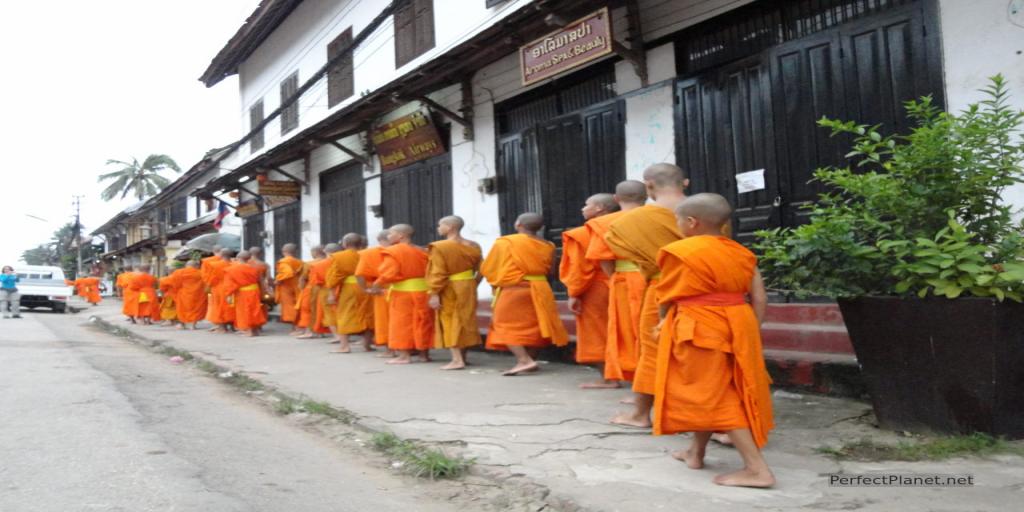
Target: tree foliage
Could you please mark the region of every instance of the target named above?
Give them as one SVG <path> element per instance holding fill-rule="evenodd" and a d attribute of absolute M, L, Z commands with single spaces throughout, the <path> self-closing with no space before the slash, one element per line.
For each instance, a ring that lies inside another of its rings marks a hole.
<path fill-rule="evenodd" d="M 810 223 L 794 228 L 763 231 L 758 234 L 764 272 L 770 287 L 799 295 L 820 295 L 834 298 L 867 295 L 939 295 L 951 298 L 966 295 L 1024 300 L 1024 225 L 1014 221 L 1014 208 L 1001 199 L 1006 188 L 1024 182 L 1024 112 L 1009 107 L 1005 78 L 995 75 L 983 91 L 987 98 L 956 115 L 939 110 L 928 97 L 906 103 L 906 111 L 914 126 L 907 135 L 883 135 L 877 127 L 822 118 L 818 124 L 831 130 L 833 135 L 853 135 L 853 148 L 846 156 L 853 165 L 843 168 L 825 168 L 816 170 L 814 177 L 828 188 L 810 208 Z"/>
<path fill-rule="evenodd" d="M 160 173 L 169 170 L 179 174 L 181 170 L 177 163 L 167 155 L 157 154 L 151 154 L 141 163 L 135 158 L 130 162 L 111 159 L 107 161 L 107 166 L 114 165 L 122 166 L 118 170 L 102 174 L 98 178 L 99 182 L 112 182 L 101 192 L 101 197 L 105 202 L 120 196 L 121 200 L 130 194 L 139 200 L 155 195 L 169 184 L 170 180 Z"/>

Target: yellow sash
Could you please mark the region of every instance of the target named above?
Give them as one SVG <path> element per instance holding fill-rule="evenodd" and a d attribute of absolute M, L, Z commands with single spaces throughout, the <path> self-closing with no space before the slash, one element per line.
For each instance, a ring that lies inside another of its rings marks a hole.
<path fill-rule="evenodd" d="M 470 269 L 465 271 L 450 275 L 448 279 L 451 281 L 467 281 L 475 279 L 476 275 L 474 270 Z"/>
<path fill-rule="evenodd" d="M 140 292 L 138 299 L 139 304 L 140 303 L 145 303 L 149 302 L 149 298 L 147 294 L 143 292 Z"/>
<path fill-rule="evenodd" d="M 259 289 L 259 285 L 257 284 L 252 284 L 244 286 L 243 286 L 239 288 L 239 291 L 258 291 Z"/>
<path fill-rule="evenodd" d="M 412 278 L 394 283 L 388 289 L 387 299 L 390 301 L 391 293 L 395 291 L 404 292 L 426 292 L 430 289 L 425 278 Z"/>
<path fill-rule="evenodd" d="M 358 284 L 358 280 L 357 276 L 353 275 L 346 277 L 343 281 L 344 284 Z"/>
<path fill-rule="evenodd" d="M 523 279 L 525 281 L 546 281 L 547 277 L 543 275 L 525 275 Z M 501 293 L 502 287 L 496 287 L 494 293 L 491 303 L 492 310 L 496 304 Z"/>
<path fill-rule="evenodd" d="M 635 262 L 628 260 L 615 260 L 615 272 L 639 272 L 640 270 L 639 266 Z"/>

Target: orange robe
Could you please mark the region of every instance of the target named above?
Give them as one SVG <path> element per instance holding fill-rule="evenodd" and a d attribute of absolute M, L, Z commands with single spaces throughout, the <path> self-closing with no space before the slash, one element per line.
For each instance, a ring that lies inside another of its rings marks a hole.
<path fill-rule="evenodd" d="M 576 351 L 575 358 L 577 363 L 600 363 L 604 361 L 608 331 L 608 307 L 609 293 L 608 278 L 596 262 L 586 259 L 586 251 L 589 245 L 590 235 L 586 227 L 579 227 L 562 232 L 563 252 L 559 267 L 559 278 L 566 287 L 569 296 L 579 300 L 580 313 L 575 315 L 576 325 Z"/>
<path fill-rule="evenodd" d="M 607 339 L 605 357 L 604 377 L 609 380 L 632 381 L 636 369 L 639 352 L 638 328 L 643 298 L 648 282 L 638 270 L 619 269 L 609 278 L 609 286 Z M 599 266 L 601 261 L 614 261 L 619 259 L 608 246 L 604 239 L 610 224 L 627 212 L 619 211 L 589 220 L 585 225 L 590 236 L 586 256 L 590 260 Z"/>
<path fill-rule="evenodd" d="M 121 289 L 123 305 L 122 306 L 122 311 L 124 315 L 132 317 L 136 316 L 138 312 L 138 298 L 136 293 L 130 289 L 130 284 L 136 273 L 134 272 L 124 272 L 117 276 L 117 286 Z"/>
<path fill-rule="evenodd" d="M 328 257 L 311 263 L 308 279 L 310 288 L 310 302 L 311 314 L 310 318 L 313 331 L 319 333 L 330 332 L 328 326 L 333 325 L 334 316 L 333 311 L 328 311 L 327 299 L 330 290 L 326 286 L 326 279 L 327 273 L 332 263 L 332 259 Z"/>
<path fill-rule="evenodd" d="M 501 349 L 509 344 L 530 347 L 542 347 L 552 343 L 560 347 L 568 344 L 568 335 L 560 319 L 552 291 L 545 275 L 550 271 L 555 248 L 552 243 L 523 234 L 515 234 L 498 238 L 481 266 L 481 273 L 496 290 L 491 324 L 487 339 L 487 348 Z"/>
<path fill-rule="evenodd" d="M 655 404 L 653 410 L 654 431 L 656 435 L 695 431 L 725 431 L 749 427 L 758 446 L 763 447 L 773 423 L 769 376 L 763 358 L 759 323 L 751 306 L 745 302 L 756 268 L 756 256 L 741 245 L 725 237 L 715 236 L 697 236 L 669 244 L 660 251 L 657 260 L 662 273 L 658 286 L 659 301 L 670 306 L 661 333 L 656 365 Z"/>
<path fill-rule="evenodd" d="M 159 320 L 177 320 L 177 294 L 178 284 L 173 274 L 159 279 L 159 289 L 163 295 L 159 311 Z"/>
<path fill-rule="evenodd" d="M 334 324 L 339 334 L 350 334 L 363 333 L 371 327 L 372 305 L 369 295 L 364 292 L 356 280 L 355 272 L 359 261 L 359 252 L 354 249 L 346 249 L 330 255 L 332 262 L 326 278 L 326 287 L 330 290 L 337 290 L 337 299 L 333 307 L 329 306 L 334 310 Z"/>
<path fill-rule="evenodd" d="M 207 294 L 205 288 L 205 284 L 202 280 L 200 271 L 194 268 L 186 267 L 175 271 L 172 276 L 177 287 L 175 296 L 177 319 L 181 322 L 187 324 L 198 322 L 204 318 L 207 310 Z"/>
<path fill-rule="evenodd" d="M 84 277 L 75 280 L 76 293 L 90 303 L 94 305 L 99 303 L 101 300 L 99 289 L 100 282 L 99 278 L 93 277 Z"/>
<path fill-rule="evenodd" d="M 207 318 L 211 323 L 221 325 L 233 322 L 234 318 L 234 307 L 227 302 L 227 296 L 223 291 L 224 269 L 232 263 L 216 256 L 203 259 L 201 270 L 205 282 L 209 290 Z"/>
<path fill-rule="evenodd" d="M 384 248 L 377 284 L 388 287 L 387 296 L 389 307 L 388 348 L 395 350 L 428 350 L 434 346 L 434 312 L 429 306 L 425 278 L 429 256 L 423 249 L 404 243 Z M 423 290 L 403 290 L 396 289 L 415 282 L 409 280 L 420 280 Z"/>
<path fill-rule="evenodd" d="M 360 259 L 355 272 L 356 276 L 363 278 L 367 287 L 372 286 L 379 276 L 384 247 L 377 246 L 360 251 Z M 385 295 L 372 295 L 372 320 L 370 324 L 374 332 L 375 345 L 388 345 L 388 303 Z"/>
<path fill-rule="evenodd" d="M 280 306 L 280 322 L 294 324 L 298 321 L 298 313 L 299 281 L 303 266 L 303 262 L 296 258 L 287 256 L 277 261 L 275 276 L 275 302 Z"/>
<path fill-rule="evenodd" d="M 130 281 L 127 288 L 135 295 L 136 306 L 134 312 L 134 316 L 138 318 L 148 317 L 152 317 L 154 308 L 158 308 L 157 295 L 156 291 L 157 279 L 153 276 L 147 273 L 135 272 Z"/>
<path fill-rule="evenodd" d="M 654 391 L 658 340 L 655 336 L 654 331 L 659 321 L 656 291 L 659 270 L 656 261 L 658 250 L 672 242 L 679 240 L 682 236 L 678 229 L 674 212 L 666 208 L 653 204 L 649 204 L 630 210 L 611 223 L 605 238 L 605 242 L 619 258 L 632 261 L 638 266 L 642 275 L 648 279 L 648 287 L 644 294 L 637 331 L 639 342 L 639 353 L 633 383 L 633 390 L 638 393 L 653 395 Z"/>
<path fill-rule="evenodd" d="M 267 322 L 267 314 L 262 302 L 262 292 L 260 284 L 263 278 L 266 267 L 243 263 L 235 263 L 225 267 L 222 289 L 226 295 L 232 297 L 235 315 L 234 321 L 237 329 L 242 330 L 248 330 L 261 327 Z"/>
<path fill-rule="evenodd" d="M 481 341 L 476 312 L 477 306 L 477 280 L 476 275 L 482 259 L 482 253 L 479 247 L 467 245 L 455 241 L 445 240 L 432 243 L 428 246 L 429 258 L 426 278 L 430 294 L 439 296 L 441 307 L 436 313 L 435 324 L 435 348 L 466 348 L 479 345 Z"/>

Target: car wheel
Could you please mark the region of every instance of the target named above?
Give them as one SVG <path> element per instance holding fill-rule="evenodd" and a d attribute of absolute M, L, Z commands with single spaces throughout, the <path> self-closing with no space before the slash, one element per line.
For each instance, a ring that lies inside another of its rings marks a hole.
<path fill-rule="evenodd" d="M 66 305 L 64 304 L 55 304 L 52 309 L 56 313 L 62 314 L 65 313 L 66 309 Z"/>

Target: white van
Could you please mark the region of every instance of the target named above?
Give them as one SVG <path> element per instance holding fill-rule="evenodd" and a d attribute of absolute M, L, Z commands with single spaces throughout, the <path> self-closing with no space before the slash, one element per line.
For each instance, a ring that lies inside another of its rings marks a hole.
<path fill-rule="evenodd" d="M 58 313 L 64 313 L 67 309 L 67 303 L 72 293 L 72 289 L 65 281 L 65 276 L 61 267 L 53 266 L 44 266 L 23 265 L 14 267 L 19 279 L 17 286 L 21 298 L 20 300 L 22 308 L 33 309 L 37 307 L 47 307 Z"/>

